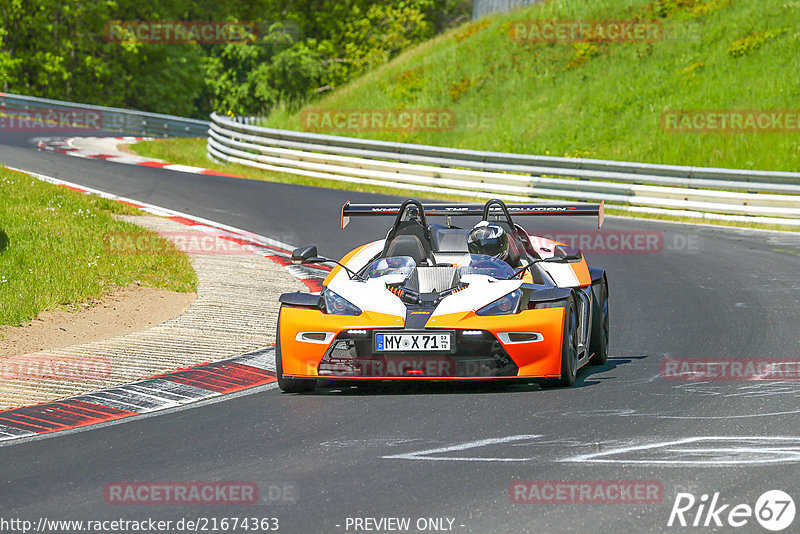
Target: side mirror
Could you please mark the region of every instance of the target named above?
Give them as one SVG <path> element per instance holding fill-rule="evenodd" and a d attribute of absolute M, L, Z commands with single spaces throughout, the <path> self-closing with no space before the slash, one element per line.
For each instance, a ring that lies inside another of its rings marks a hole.
<path fill-rule="evenodd" d="M 565 262 L 567 263 L 578 262 L 582 260 L 582 254 L 580 250 L 576 248 L 556 245 L 554 249 L 554 256 L 545 261 L 556 262 Z"/>
<path fill-rule="evenodd" d="M 302 264 L 311 263 L 310 260 L 315 259 L 318 257 L 317 247 L 314 245 L 295 249 L 292 253 L 291 259 L 292 263 L 298 265 Z"/>

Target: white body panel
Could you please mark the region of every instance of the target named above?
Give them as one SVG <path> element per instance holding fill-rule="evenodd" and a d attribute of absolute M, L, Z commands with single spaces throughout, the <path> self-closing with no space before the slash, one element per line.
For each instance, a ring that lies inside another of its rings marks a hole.
<path fill-rule="evenodd" d="M 375 278 L 364 282 L 350 279 L 347 272 L 341 269 L 328 285 L 330 289 L 349 301 L 363 311 L 372 311 L 405 318 L 407 310 L 400 298 L 385 287 L 392 277 Z M 465 276 L 461 281 L 469 284 L 468 288 L 444 298 L 437 307 L 432 316 L 476 311 L 519 288 L 523 283 L 520 279 L 510 280 L 495 280 L 487 276 L 474 274 Z M 571 264 L 561 263 L 539 263 L 559 287 L 578 287 L 580 284 Z M 379 240 L 366 245 L 347 262 L 347 267 L 357 272 L 366 265 L 383 250 L 385 240 Z M 530 236 L 532 246 L 542 258 L 552 257 L 556 242 L 545 238 Z M 460 260 L 464 255 L 449 253 L 443 260 L 447 262 Z"/>
<path fill-rule="evenodd" d="M 580 284 L 574 271 L 571 264 L 567 263 L 540 263 L 540 266 L 552 277 L 554 282 L 560 287 L 578 287 Z M 529 239 L 535 251 L 539 254 L 541 258 L 549 258 L 554 256 L 555 247 L 558 243 L 549 239 L 529 234 Z"/>
<path fill-rule="evenodd" d="M 406 307 L 400 299 L 388 290 L 382 278 L 376 278 L 365 281 L 349 280 L 345 274 L 344 278 L 336 276 L 327 287 L 364 311 L 370 311 L 406 318 Z"/>

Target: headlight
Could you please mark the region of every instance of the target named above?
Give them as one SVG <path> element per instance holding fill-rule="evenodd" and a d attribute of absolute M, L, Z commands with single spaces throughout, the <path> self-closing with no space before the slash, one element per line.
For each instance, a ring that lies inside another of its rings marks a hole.
<path fill-rule="evenodd" d="M 328 314 L 341 315 L 347 315 L 358 316 L 363 312 L 360 309 L 336 293 L 330 290 L 325 290 L 323 293 L 326 311 Z"/>
<path fill-rule="evenodd" d="M 477 311 L 476 314 L 482 316 L 511 315 L 519 312 L 519 306 L 522 295 L 522 290 L 518 289 L 493 302 Z"/>

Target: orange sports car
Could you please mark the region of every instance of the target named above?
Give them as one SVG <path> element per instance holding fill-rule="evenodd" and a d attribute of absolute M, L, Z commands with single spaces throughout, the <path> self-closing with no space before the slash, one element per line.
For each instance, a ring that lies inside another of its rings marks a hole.
<path fill-rule="evenodd" d="M 279 387 L 286 392 L 313 391 L 318 380 L 514 380 L 565 386 L 574 384 L 577 370 L 587 363 L 602 364 L 607 360 L 609 333 L 608 288 L 605 270 L 590 268 L 579 250 L 551 240 L 530 235 L 512 219 L 523 216 L 597 216 L 599 228 L 603 221 L 603 204 L 551 206 L 535 204 L 507 204 L 497 199 L 484 204 L 425 204 L 410 199 L 399 205 L 343 205 L 342 229 L 352 216 L 396 216 L 385 239 L 361 245 L 338 261 L 319 257 L 315 245 L 294 250 L 291 261 L 298 264 L 334 263 L 320 293 L 283 293 L 277 330 L 276 367 Z M 450 224 L 455 216 L 481 216 L 481 221 L 471 229 Z M 446 216 L 446 224 L 428 224 L 428 218 Z"/>

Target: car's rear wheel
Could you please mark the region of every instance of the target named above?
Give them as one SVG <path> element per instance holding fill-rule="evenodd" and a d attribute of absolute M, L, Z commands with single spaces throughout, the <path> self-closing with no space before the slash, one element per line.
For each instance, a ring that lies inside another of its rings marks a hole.
<path fill-rule="evenodd" d="M 546 380 L 545 385 L 549 386 L 566 387 L 572 386 L 575 382 L 577 373 L 578 357 L 577 307 L 573 296 L 570 296 L 565 306 L 565 318 L 562 336 L 561 367 L 561 373 L 559 378 Z"/>
<path fill-rule="evenodd" d="M 300 393 L 313 391 L 316 385 L 316 380 L 308 379 L 287 378 L 283 377 L 282 357 L 280 339 L 280 320 L 279 318 L 276 339 L 276 347 L 275 351 L 277 380 L 279 388 L 284 392 L 291 393 Z"/>
<path fill-rule="evenodd" d="M 598 305 L 592 323 L 592 334 L 590 344 L 590 352 L 593 354 L 590 360 L 590 364 L 595 365 L 601 365 L 607 362 L 608 356 L 609 330 L 609 319 L 608 288 L 607 281 L 604 275 L 601 285 Z M 599 315 L 596 314 L 599 310 Z"/>

